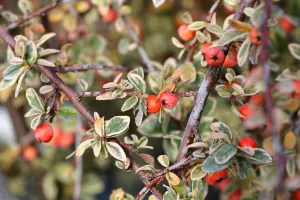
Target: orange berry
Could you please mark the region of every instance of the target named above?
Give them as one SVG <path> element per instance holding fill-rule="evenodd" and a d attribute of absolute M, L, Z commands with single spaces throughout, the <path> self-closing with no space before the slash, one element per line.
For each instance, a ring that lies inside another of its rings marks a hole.
<path fill-rule="evenodd" d="M 223 67 L 227 67 L 228 68 L 233 67 L 237 65 L 237 57 L 238 53 L 237 50 L 233 49 L 235 50 L 230 51 L 226 57 L 224 63 L 223 62 Z"/>
<path fill-rule="evenodd" d="M 290 31 L 294 30 L 295 26 L 292 21 L 290 17 L 288 16 L 283 16 L 279 18 L 278 21 L 279 23 L 286 32 L 292 32 Z"/>
<path fill-rule="evenodd" d="M 232 192 L 229 196 L 229 200 L 240 200 L 242 195 L 242 194 L 241 190 L 236 190 Z"/>
<path fill-rule="evenodd" d="M 162 106 L 161 102 L 157 97 L 159 96 L 155 95 L 149 95 L 146 100 L 147 104 L 147 109 L 149 113 L 154 114 L 160 111 L 161 106 Z"/>
<path fill-rule="evenodd" d="M 238 145 L 241 147 L 247 147 L 245 146 L 255 148 L 257 147 L 256 141 L 255 143 L 255 140 L 250 137 L 242 137 L 244 138 L 240 139 Z"/>
<path fill-rule="evenodd" d="M 68 133 L 62 132 L 63 131 L 59 129 L 55 129 L 54 132 L 55 133 L 51 144 L 56 147 L 65 148 L 67 148 L 71 146 L 74 142 L 74 135 L 72 133 Z"/>
<path fill-rule="evenodd" d="M 259 31 L 257 27 L 254 27 L 250 32 L 249 36 L 251 41 L 253 45 L 260 45 L 262 42 L 262 35 L 261 31 Z"/>
<path fill-rule="evenodd" d="M 34 131 L 34 133 L 35 137 L 38 141 L 47 143 L 48 142 L 53 138 L 53 130 L 51 125 L 47 123 L 42 123 L 44 124 L 40 124 Z"/>
<path fill-rule="evenodd" d="M 264 100 L 263 101 L 263 96 L 260 94 L 256 94 L 252 96 L 251 96 L 249 100 L 249 103 L 256 105 L 262 105 Z"/>
<path fill-rule="evenodd" d="M 224 51 L 221 49 L 217 47 L 213 47 L 208 49 L 207 50 L 205 55 L 205 59 L 208 64 L 208 65 L 213 66 L 217 66 L 221 65 L 224 59 L 225 55 L 224 56 Z"/>
<path fill-rule="evenodd" d="M 300 80 L 293 80 L 295 94 L 294 98 L 295 97 L 296 98 L 300 98 Z"/>
<path fill-rule="evenodd" d="M 24 148 L 22 154 L 23 158 L 27 161 L 32 161 L 37 157 L 37 153 L 38 153 L 36 148 L 32 146 L 28 146 Z"/>
<path fill-rule="evenodd" d="M 293 196 L 293 200 L 299 200 L 300 198 L 300 189 L 297 189 L 294 193 L 293 191 L 293 195 L 291 196 Z"/>
<path fill-rule="evenodd" d="M 178 29 L 178 33 L 181 39 L 187 42 L 188 41 L 192 40 L 193 39 L 195 35 L 195 31 L 191 30 L 188 28 L 188 24 L 185 24 L 181 25 Z"/>
<path fill-rule="evenodd" d="M 245 104 L 239 108 L 240 115 L 241 114 L 245 117 L 243 118 L 239 118 L 243 121 L 244 118 L 246 118 L 251 115 L 255 113 L 255 111 L 253 109 L 252 110 L 248 104 Z"/>
<path fill-rule="evenodd" d="M 227 169 L 223 169 L 223 170 L 218 171 L 211 174 L 207 174 L 205 178 L 206 181 L 208 185 L 215 185 L 215 184 L 220 182 L 226 178 L 228 174 L 228 173 Z"/>
<path fill-rule="evenodd" d="M 175 107 L 176 103 L 177 105 L 178 98 L 176 94 L 169 92 L 163 92 L 160 96 L 160 100 L 162 104 L 165 108 L 171 108 Z"/>
<path fill-rule="evenodd" d="M 202 44 L 200 51 L 202 54 L 206 54 L 207 51 L 210 46 L 211 48 L 212 44 L 210 43 L 206 43 Z"/>
<path fill-rule="evenodd" d="M 113 22 L 118 18 L 118 14 L 116 10 L 112 8 L 110 8 L 107 13 L 105 13 L 102 17 L 104 22 L 108 23 L 112 23 Z"/>

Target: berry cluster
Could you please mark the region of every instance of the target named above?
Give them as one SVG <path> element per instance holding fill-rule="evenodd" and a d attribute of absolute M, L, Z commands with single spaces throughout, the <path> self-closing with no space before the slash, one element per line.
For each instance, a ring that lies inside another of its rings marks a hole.
<path fill-rule="evenodd" d="M 147 108 L 149 113 L 154 114 L 160 111 L 161 107 L 164 106 L 164 107 L 169 109 L 174 107 L 177 103 L 178 99 L 178 96 L 175 94 L 171 92 L 164 92 L 159 95 L 149 95 L 146 100 L 147 104 Z"/>

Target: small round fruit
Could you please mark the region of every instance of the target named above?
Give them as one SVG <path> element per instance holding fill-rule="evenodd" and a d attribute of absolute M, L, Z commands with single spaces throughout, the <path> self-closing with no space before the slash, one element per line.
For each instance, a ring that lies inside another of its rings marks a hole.
<path fill-rule="evenodd" d="M 224 56 L 224 51 L 221 49 L 217 47 L 213 47 L 208 49 L 207 50 L 205 55 L 205 59 L 208 64 L 208 65 L 213 66 L 217 66 L 221 65 L 224 59 L 225 55 Z"/>
<path fill-rule="evenodd" d="M 245 104 L 239 108 L 239 110 L 240 114 L 244 116 L 244 118 L 241 117 L 240 119 L 243 121 L 244 119 L 250 116 L 256 112 L 251 108 L 250 107 L 248 104 Z"/>
<path fill-rule="evenodd" d="M 262 34 L 257 27 L 254 27 L 250 32 L 249 36 L 252 43 L 252 44 L 257 45 L 261 45 L 262 43 Z"/>
<path fill-rule="evenodd" d="M 215 185 L 215 184 L 220 182 L 226 178 L 228 174 L 228 173 L 227 169 L 223 169 L 223 170 L 218 171 L 211 174 L 207 174 L 205 178 L 206 181 L 208 185 Z"/>
<path fill-rule="evenodd" d="M 149 95 L 146 100 L 147 104 L 147 108 L 149 113 L 154 114 L 160 111 L 162 105 L 160 100 L 157 97 L 157 95 Z"/>
<path fill-rule="evenodd" d="M 44 124 L 40 124 L 35 130 L 34 133 L 35 137 L 38 141 L 46 143 L 50 141 L 53 137 L 53 130 L 51 125 L 47 123 L 42 123 Z"/>
<path fill-rule="evenodd" d="M 65 148 L 67 148 L 71 146 L 74 142 L 74 134 L 66 132 L 64 132 L 60 129 L 56 128 L 55 130 L 54 128 L 54 136 L 51 143 L 54 147 Z"/>
<path fill-rule="evenodd" d="M 249 99 L 249 103 L 256 105 L 262 105 L 264 100 L 263 101 L 263 96 L 260 94 L 256 94 L 250 97 L 252 98 Z"/>
<path fill-rule="evenodd" d="M 223 62 L 223 67 L 225 67 L 229 68 L 233 67 L 237 65 L 237 57 L 238 53 L 237 50 L 233 49 L 235 50 L 230 51 L 226 57 L 224 63 Z"/>
<path fill-rule="evenodd" d="M 24 148 L 22 154 L 23 158 L 27 161 L 32 161 L 37 157 L 37 153 L 38 153 L 35 147 L 31 146 L 28 146 Z"/>
<path fill-rule="evenodd" d="M 195 31 L 191 30 L 188 28 L 188 24 L 185 24 L 181 25 L 178 29 L 178 33 L 181 39 L 187 42 L 188 41 L 192 40 L 193 39 L 195 35 Z"/>
<path fill-rule="evenodd" d="M 107 23 L 111 23 L 115 21 L 118 17 L 118 14 L 116 10 L 112 8 L 111 8 L 106 12 L 108 13 L 106 13 L 101 17 L 103 17 L 103 21 Z"/>
<path fill-rule="evenodd" d="M 241 147 L 249 147 L 256 148 L 257 146 L 256 142 L 255 141 L 255 140 L 250 137 L 242 137 L 244 138 L 240 139 L 238 145 Z"/>
<path fill-rule="evenodd" d="M 173 93 L 169 92 L 163 92 L 160 96 L 160 100 L 162 104 L 165 108 L 172 108 L 176 106 L 178 99 L 177 95 Z"/>
<path fill-rule="evenodd" d="M 282 27 L 286 32 L 290 32 L 294 30 L 295 26 L 292 21 L 290 17 L 288 16 L 283 16 L 279 18 L 278 21 Z"/>
<path fill-rule="evenodd" d="M 210 43 L 206 43 L 202 44 L 200 51 L 202 54 L 206 54 L 207 51 L 210 46 L 211 48 L 212 44 Z"/>
<path fill-rule="evenodd" d="M 297 189 L 294 193 L 293 191 L 293 195 L 291 196 L 293 196 L 293 200 L 299 200 L 300 198 L 300 189 Z"/>
<path fill-rule="evenodd" d="M 294 97 L 296 98 L 300 98 L 300 80 L 293 80 L 295 94 Z"/>
<path fill-rule="evenodd" d="M 240 200 L 242 195 L 242 194 L 241 190 L 236 190 L 232 192 L 229 196 L 229 200 Z"/>
<path fill-rule="evenodd" d="M 223 180 L 217 184 L 218 189 L 222 192 L 225 191 L 225 190 L 230 183 L 232 181 L 230 179 L 227 179 Z"/>

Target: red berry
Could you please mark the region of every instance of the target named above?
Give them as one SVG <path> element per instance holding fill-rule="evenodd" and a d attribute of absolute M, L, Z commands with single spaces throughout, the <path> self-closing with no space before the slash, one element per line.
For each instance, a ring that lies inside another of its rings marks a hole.
<path fill-rule="evenodd" d="M 221 65 L 224 59 L 225 55 L 224 56 L 224 51 L 217 47 L 214 47 L 207 49 L 205 56 L 206 62 L 207 60 L 208 65 L 213 66 L 217 66 Z"/>
<path fill-rule="evenodd" d="M 257 146 L 256 142 L 255 141 L 255 140 L 250 137 L 242 137 L 244 138 L 240 139 L 238 145 L 241 147 L 249 147 L 256 148 Z"/>
<path fill-rule="evenodd" d="M 59 129 L 55 129 L 54 132 L 55 133 L 51 144 L 56 147 L 65 148 L 67 148 L 71 146 L 74 142 L 74 135 L 71 133 L 63 132 L 63 131 Z"/>
<path fill-rule="evenodd" d="M 217 186 L 221 192 L 225 191 L 225 190 L 230 183 L 232 181 L 230 179 L 227 179 L 223 180 L 217 184 Z"/>
<path fill-rule="evenodd" d="M 226 178 L 228 174 L 227 169 L 223 169 L 223 170 L 218 171 L 211 174 L 207 174 L 205 178 L 206 181 L 208 185 L 215 185 L 215 184 L 220 182 Z"/>
<path fill-rule="evenodd" d="M 297 189 L 294 193 L 293 191 L 293 195 L 291 196 L 293 196 L 293 200 L 299 200 L 300 198 L 300 189 Z"/>
<path fill-rule="evenodd" d="M 44 123 L 40 125 L 35 129 L 34 133 L 35 137 L 38 141 L 47 143 L 48 142 L 53 138 L 53 130 L 51 125 L 46 123 Z"/>
<path fill-rule="evenodd" d="M 224 62 L 223 65 L 223 66 L 228 68 L 233 67 L 237 65 L 237 57 L 238 53 L 237 50 L 233 49 L 235 50 L 230 51 L 226 57 Z"/>
<path fill-rule="evenodd" d="M 146 100 L 147 104 L 147 108 L 149 113 L 154 114 L 160 111 L 161 105 L 161 101 L 159 100 L 157 95 L 149 95 Z"/>
<path fill-rule="evenodd" d="M 263 96 L 260 94 L 256 94 L 252 96 L 251 95 L 251 99 L 250 97 L 249 103 L 256 105 L 262 105 L 264 100 L 263 101 Z"/>
<path fill-rule="evenodd" d="M 295 94 L 294 98 L 295 97 L 296 98 L 300 98 L 300 80 L 293 80 Z"/>
<path fill-rule="evenodd" d="M 169 92 L 164 92 L 160 95 L 160 99 L 162 104 L 165 108 L 172 108 L 177 104 L 178 98 L 176 94 Z"/>
<path fill-rule="evenodd" d="M 188 24 L 185 24 L 181 25 L 178 29 L 178 33 L 181 39 L 187 42 L 188 41 L 192 40 L 193 39 L 195 35 L 195 31 L 188 29 Z"/>
<path fill-rule="evenodd" d="M 37 157 L 37 153 L 38 153 L 35 147 L 31 146 L 28 146 L 24 148 L 23 151 L 22 155 L 25 160 L 28 161 L 32 161 Z"/>
<path fill-rule="evenodd" d="M 244 118 L 241 117 L 240 119 L 243 121 L 245 117 L 246 118 L 255 113 L 255 111 L 247 104 L 245 104 L 239 108 L 239 110 L 240 114 L 244 116 Z"/>
<path fill-rule="evenodd" d="M 262 34 L 257 27 L 254 27 L 250 32 L 249 36 L 252 43 L 252 44 L 256 45 L 260 45 L 262 43 L 261 36 L 262 38 Z"/>
<path fill-rule="evenodd" d="M 210 46 L 211 48 L 212 44 L 210 43 L 206 43 L 202 44 L 200 51 L 202 54 L 206 54 L 207 51 Z"/>
<path fill-rule="evenodd" d="M 283 16 L 279 18 L 278 21 L 282 27 L 286 32 L 291 32 L 295 27 L 295 26 L 292 21 L 290 17 L 288 16 Z"/>
<path fill-rule="evenodd" d="M 101 17 L 103 17 L 103 21 L 108 23 L 112 23 L 113 22 L 118 18 L 118 14 L 117 11 L 112 8 L 111 8 L 106 12 L 108 13 L 106 13 Z"/>
<path fill-rule="evenodd" d="M 229 196 L 229 200 L 240 200 L 242 195 L 242 194 L 241 190 L 236 190 L 232 192 Z"/>

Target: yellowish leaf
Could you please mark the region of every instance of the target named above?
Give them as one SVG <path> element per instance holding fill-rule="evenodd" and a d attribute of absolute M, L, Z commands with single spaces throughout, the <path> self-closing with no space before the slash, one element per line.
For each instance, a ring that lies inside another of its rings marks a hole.
<path fill-rule="evenodd" d="M 284 148 L 288 150 L 290 150 L 294 149 L 294 148 L 296 144 L 297 139 L 294 133 L 290 131 L 291 132 L 289 132 L 285 135 L 284 142 Z"/>
<path fill-rule="evenodd" d="M 170 185 L 179 185 L 181 180 L 180 179 L 177 175 L 171 172 L 170 172 L 166 174 L 166 178 L 168 181 Z"/>

